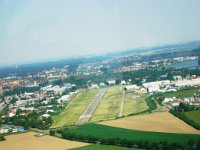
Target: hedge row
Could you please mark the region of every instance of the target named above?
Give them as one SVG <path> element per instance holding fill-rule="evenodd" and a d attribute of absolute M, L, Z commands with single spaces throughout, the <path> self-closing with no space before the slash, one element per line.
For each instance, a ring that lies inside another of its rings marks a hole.
<path fill-rule="evenodd" d="M 170 110 L 169 112 L 175 116 L 179 118 L 188 124 L 199 130 L 200 130 L 200 125 L 198 124 L 192 120 L 191 120 L 188 118 L 181 112 L 174 110 Z"/>
<path fill-rule="evenodd" d="M 120 146 L 129 147 L 140 148 L 145 149 L 164 150 L 175 150 L 179 149 L 184 150 L 190 149 L 199 150 L 200 148 L 200 140 L 197 141 L 191 140 L 185 145 L 175 143 L 161 142 L 157 143 L 155 142 L 141 141 L 143 140 L 135 141 L 125 139 L 115 138 L 99 138 L 94 136 L 86 135 L 81 135 L 73 133 L 70 133 L 66 131 L 62 131 L 62 137 L 65 139 L 79 141 L 84 142 L 101 144 L 108 145 Z"/>

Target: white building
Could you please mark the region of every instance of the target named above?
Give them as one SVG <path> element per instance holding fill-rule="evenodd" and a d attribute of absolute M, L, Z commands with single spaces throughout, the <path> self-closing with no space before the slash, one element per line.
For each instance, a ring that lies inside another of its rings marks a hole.
<path fill-rule="evenodd" d="M 7 133 L 12 129 L 11 126 L 7 125 L 2 125 L 4 126 L 1 126 L 0 130 L 0 134 L 6 134 Z"/>
<path fill-rule="evenodd" d="M 98 84 L 93 84 L 88 88 L 93 89 L 99 88 Z"/>
<path fill-rule="evenodd" d="M 62 103 L 70 100 L 70 95 L 63 95 L 62 97 L 57 100 L 57 102 L 61 104 Z"/>
<path fill-rule="evenodd" d="M 174 98 L 166 98 L 161 102 L 163 103 L 167 103 L 175 101 L 174 100 Z"/>
<path fill-rule="evenodd" d="M 196 78 L 196 79 L 187 80 L 187 79 L 175 81 L 174 84 L 175 82 L 175 86 L 180 88 L 181 87 L 191 86 L 195 86 L 200 85 L 200 78 Z"/>
<path fill-rule="evenodd" d="M 31 98 L 33 99 L 23 100 L 17 100 L 15 104 L 17 105 L 15 106 L 20 106 L 28 104 L 34 104 L 35 102 L 40 100 L 41 99 Z"/>
<path fill-rule="evenodd" d="M 109 85 L 115 85 L 116 83 L 116 81 L 114 80 L 108 80 L 107 83 Z"/>
<path fill-rule="evenodd" d="M 154 87 L 159 87 L 160 88 L 162 86 L 166 86 L 170 84 L 170 80 L 161 80 L 163 81 L 159 81 L 153 82 L 143 83 L 143 85 L 145 88 Z"/>
<path fill-rule="evenodd" d="M 64 86 L 63 87 L 57 86 L 53 86 L 53 88 L 50 84 L 50 86 L 45 87 L 44 86 L 43 91 L 47 93 L 50 92 L 55 94 L 56 95 L 62 95 L 63 93 L 67 88 Z"/>
<path fill-rule="evenodd" d="M 51 116 L 48 114 L 45 114 L 41 115 L 41 118 L 49 118 Z"/>
<path fill-rule="evenodd" d="M 163 81 L 159 81 L 153 82 L 143 83 L 143 87 L 146 88 L 149 93 L 166 92 L 165 91 L 167 90 L 163 90 L 160 88 L 166 87 L 170 85 L 170 80 L 161 80 Z"/>
<path fill-rule="evenodd" d="M 48 110 L 45 112 L 50 113 L 48 112 L 52 113 L 55 111 L 53 110 Z"/>
<path fill-rule="evenodd" d="M 62 95 L 63 93 L 66 89 L 66 87 L 55 86 L 51 89 L 53 90 L 55 95 Z"/>
<path fill-rule="evenodd" d="M 147 93 L 147 90 L 144 88 L 142 86 L 138 92 L 139 94 L 143 94 Z"/>
<path fill-rule="evenodd" d="M 125 90 L 130 91 L 135 91 L 140 89 L 140 87 L 136 85 L 129 85 L 125 87 Z"/>
<path fill-rule="evenodd" d="M 126 81 L 124 80 L 122 80 L 121 83 L 121 85 L 126 85 Z"/>
<path fill-rule="evenodd" d="M 105 83 L 102 82 L 98 85 L 101 87 L 105 87 L 106 86 Z"/>
<path fill-rule="evenodd" d="M 157 86 L 153 87 L 148 87 L 147 90 L 149 93 L 155 93 L 162 92 L 162 90 L 160 90 L 160 87 L 155 87 Z"/>
<path fill-rule="evenodd" d="M 32 111 L 36 108 L 33 107 L 29 107 L 25 108 L 26 107 L 20 107 L 21 110 L 26 111 Z"/>
<path fill-rule="evenodd" d="M 172 102 L 171 105 L 173 107 L 178 107 L 180 103 L 181 102 Z"/>
<path fill-rule="evenodd" d="M 175 76 L 172 78 L 176 81 L 178 81 L 182 80 L 182 77 L 180 76 Z"/>

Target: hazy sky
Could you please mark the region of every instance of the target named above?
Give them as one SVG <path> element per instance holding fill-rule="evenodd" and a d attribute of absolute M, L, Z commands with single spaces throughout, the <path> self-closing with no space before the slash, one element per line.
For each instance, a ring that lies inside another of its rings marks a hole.
<path fill-rule="evenodd" d="M 16 63 L 50 59 L 55 58 L 63 58 L 71 56 L 90 54 L 103 53 L 110 51 L 123 50 L 140 47 L 152 46 L 169 43 L 173 43 L 185 41 L 198 40 L 200 39 L 200 0 L 0 0 L 0 66 Z"/>

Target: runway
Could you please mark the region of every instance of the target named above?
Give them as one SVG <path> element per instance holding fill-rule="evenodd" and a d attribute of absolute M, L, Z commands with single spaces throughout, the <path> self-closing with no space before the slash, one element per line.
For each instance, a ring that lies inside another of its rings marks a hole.
<path fill-rule="evenodd" d="M 81 124 L 87 123 L 90 119 L 96 108 L 102 99 L 102 98 L 106 92 L 107 90 L 107 88 L 101 88 L 98 93 L 97 93 L 92 101 L 88 106 L 87 108 L 82 114 L 76 124 L 80 125 Z"/>

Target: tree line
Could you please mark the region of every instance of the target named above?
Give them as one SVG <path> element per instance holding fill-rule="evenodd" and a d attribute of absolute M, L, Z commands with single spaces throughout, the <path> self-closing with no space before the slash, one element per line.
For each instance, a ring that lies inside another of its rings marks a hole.
<path fill-rule="evenodd" d="M 185 114 L 179 111 L 170 109 L 172 110 L 168 111 L 175 116 L 179 118 L 188 124 L 199 130 L 200 130 L 200 125 L 195 122 L 194 121 L 189 119 L 189 118 L 184 115 Z"/>
<path fill-rule="evenodd" d="M 198 140 L 197 141 L 192 139 L 187 142 L 189 143 L 182 144 L 174 143 L 170 143 L 165 141 L 159 142 L 152 142 L 141 140 L 136 141 L 132 140 L 122 139 L 117 137 L 115 138 L 101 138 L 93 136 L 88 135 L 84 135 L 72 133 L 66 131 L 62 131 L 61 133 L 63 138 L 65 139 L 78 141 L 91 143 L 95 143 L 107 145 L 113 145 L 117 146 L 130 147 L 146 149 L 161 150 L 178 150 L 176 149 L 186 150 L 190 149 L 191 150 L 199 150 L 200 148 L 200 139 Z"/>

